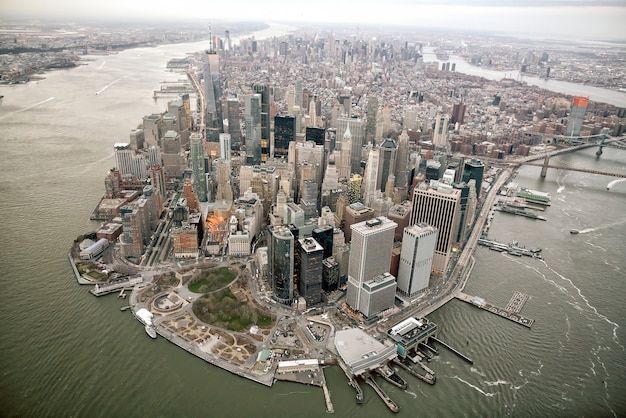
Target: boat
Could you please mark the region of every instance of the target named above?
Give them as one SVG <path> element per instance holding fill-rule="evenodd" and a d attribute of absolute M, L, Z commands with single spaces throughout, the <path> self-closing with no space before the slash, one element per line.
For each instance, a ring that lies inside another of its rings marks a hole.
<path fill-rule="evenodd" d="M 156 339 L 157 337 L 156 329 L 151 325 L 145 325 L 144 329 L 145 329 L 146 332 L 151 338 Z"/>
<path fill-rule="evenodd" d="M 575 229 L 571 229 L 570 232 L 570 234 L 578 234 L 579 232 L 579 230 Z"/>

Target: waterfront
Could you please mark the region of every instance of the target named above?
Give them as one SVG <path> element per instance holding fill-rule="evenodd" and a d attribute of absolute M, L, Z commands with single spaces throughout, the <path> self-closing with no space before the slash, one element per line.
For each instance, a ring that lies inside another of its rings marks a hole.
<path fill-rule="evenodd" d="M 77 284 L 65 255 L 74 237 L 99 225 L 88 218 L 103 191 L 103 176 L 113 163 L 112 144 L 125 139 L 143 115 L 164 110 L 167 101 L 153 101 L 151 93 L 162 79 L 179 76 L 163 72 L 167 60 L 201 48 L 184 44 L 125 51 L 116 55 L 99 57 L 82 68 L 50 72 L 42 82 L 6 88 L 0 112 L 2 163 L 0 167 L 0 190 L 6 193 L 0 205 L 5 218 L 3 236 L 7 242 L 0 253 L 4 289 L 1 308 L 4 336 L 1 347 L 3 414 L 25 416 L 181 416 L 214 415 L 227 416 L 326 415 L 320 388 L 279 382 L 270 389 L 230 374 L 208 364 L 164 340 L 152 341 L 130 313 L 118 312 L 124 302 L 112 296 L 95 298 Z M 626 317 L 620 296 L 625 292 L 622 240 L 626 232 L 626 183 L 619 183 L 607 192 L 607 177 L 550 170 L 545 180 L 540 179 L 538 166 L 522 168 L 516 180 L 526 187 L 551 192 L 554 204 L 545 211 L 548 223 L 497 214 L 489 236 L 504 242 L 516 240 L 530 247 L 543 247 L 544 260 L 522 259 L 479 248 L 476 253 L 477 263 L 466 291 L 503 307 L 516 290 L 531 296 L 521 313 L 536 320 L 532 331 L 456 300 L 430 316 L 440 327 L 440 337 L 474 360 L 472 367 L 445 350 L 429 365 L 437 372 L 437 385 L 431 386 L 405 375 L 410 387 L 405 391 L 381 383 L 405 415 L 478 416 L 620 415 L 626 411 L 624 353 Z M 373 391 L 364 385 L 365 403 L 359 406 L 339 367 L 325 369 L 337 416 L 381 416 L 390 413 Z M 626 152 L 606 150 L 600 160 L 589 150 L 558 157 L 585 167 L 617 171 L 626 170 Z M 585 232 L 573 237 L 569 232 L 573 227 Z M 110 84 L 102 95 L 93 94 Z"/>

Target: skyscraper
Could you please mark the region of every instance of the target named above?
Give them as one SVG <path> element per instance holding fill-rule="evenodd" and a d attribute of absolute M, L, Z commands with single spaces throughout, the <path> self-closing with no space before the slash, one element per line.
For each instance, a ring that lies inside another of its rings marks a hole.
<path fill-rule="evenodd" d="M 420 184 L 414 191 L 412 212 L 410 224 L 426 223 L 438 229 L 438 233 L 432 270 L 438 274 L 442 275 L 446 273 L 451 253 L 452 246 L 456 239 L 460 213 L 460 190 L 453 189 L 452 186 L 440 184 L 436 181 L 430 181 L 433 187 L 427 188 L 425 183 Z"/>
<path fill-rule="evenodd" d="M 239 150 L 242 144 L 241 135 L 239 111 L 239 100 L 233 97 L 229 97 L 226 102 L 228 127 L 228 132 L 231 136 L 232 144 L 232 149 Z"/>
<path fill-rule="evenodd" d="M 397 224 L 385 217 L 380 217 L 352 225 L 352 247 L 349 260 L 348 273 L 348 286 L 346 300 L 349 306 L 356 310 L 363 312 L 362 297 L 367 291 L 364 287 L 365 283 L 379 276 L 383 275 L 389 271 L 395 229 Z M 395 292 L 395 277 L 393 283 Z"/>
<path fill-rule="evenodd" d="M 448 115 L 437 115 L 436 119 L 435 128 L 433 135 L 433 145 L 437 148 L 445 148 L 447 145 Z"/>
<path fill-rule="evenodd" d="M 289 143 L 295 141 L 296 133 L 296 124 L 294 116 L 276 116 L 274 119 L 274 157 L 282 157 L 286 158 L 288 155 Z"/>
<path fill-rule="evenodd" d="M 261 148 L 262 138 L 261 115 L 261 95 L 257 94 L 245 95 L 245 119 L 246 141 L 246 150 L 248 157 L 248 164 L 256 165 L 261 163 L 262 159 L 262 152 Z M 266 160 L 269 155 L 265 155 L 265 160 Z"/>
<path fill-rule="evenodd" d="M 190 140 L 191 141 L 190 152 L 192 165 L 193 183 L 193 189 L 200 202 L 207 202 L 207 183 L 206 179 L 204 151 L 202 139 L 202 135 L 198 133 L 192 133 Z"/>
<path fill-rule="evenodd" d="M 204 93 L 206 108 L 205 124 L 207 128 L 212 128 L 217 129 L 218 133 L 223 131 L 223 124 L 221 106 L 221 95 L 219 59 L 219 55 L 212 49 L 205 51 L 203 55 L 204 75 Z"/>
<path fill-rule="evenodd" d="M 378 98 L 375 96 L 369 96 L 367 103 L 366 123 L 365 132 L 365 141 L 371 141 L 373 145 L 376 145 L 376 124 L 378 108 Z"/>
<path fill-rule="evenodd" d="M 589 98 L 584 96 L 576 96 L 573 100 L 571 111 L 569 117 L 565 135 L 568 136 L 575 136 L 579 135 L 587 108 Z"/>
<path fill-rule="evenodd" d="M 413 297 L 428 287 L 437 237 L 437 229 L 425 223 L 419 223 L 405 228 L 402 243 L 402 248 L 400 258 L 397 281 L 398 285 L 398 292 L 404 296 Z"/>
<path fill-rule="evenodd" d="M 396 163 L 397 145 L 393 140 L 388 138 L 381 143 L 378 151 L 380 155 L 376 186 L 376 189 L 379 189 L 385 193 L 387 180 L 390 174 L 395 174 Z"/>
<path fill-rule="evenodd" d="M 298 240 L 298 259 L 299 271 L 298 290 L 300 294 L 306 301 L 308 306 L 321 302 L 323 257 L 324 249 L 314 238 L 302 238 Z"/>
<path fill-rule="evenodd" d="M 408 162 L 409 152 L 408 145 L 409 137 L 405 128 L 398 138 L 398 145 L 396 159 L 395 178 L 396 176 L 396 186 L 402 188 L 406 188 L 408 185 L 408 180 L 409 176 L 408 171 Z"/>
<path fill-rule="evenodd" d="M 481 189 L 482 181 L 484 170 L 484 164 L 480 160 L 476 159 L 472 159 L 466 162 L 465 160 L 462 177 L 462 181 L 468 184 L 470 180 L 474 179 L 476 183 L 475 187 L 476 189 L 476 198 L 479 198 Z"/>
<path fill-rule="evenodd" d="M 261 126 L 261 157 L 262 161 L 266 161 L 270 154 L 270 92 L 269 87 L 265 84 L 260 84 L 256 83 L 252 85 L 252 89 L 255 93 L 260 94 L 261 102 L 260 114 L 261 118 L 260 122 Z"/>
<path fill-rule="evenodd" d="M 362 119 L 346 117 L 339 117 L 337 121 L 337 142 L 341 143 L 342 150 L 344 150 L 343 142 L 345 131 L 346 133 L 348 126 L 351 137 L 351 173 L 361 173 L 361 150 L 364 143 L 365 129 L 364 130 L 365 124 Z"/>
<path fill-rule="evenodd" d="M 293 298 L 294 251 L 294 237 L 287 226 L 279 225 L 281 226 L 269 226 L 270 232 L 268 247 L 268 275 L 273 291 L 273 297 L 282 303 L 289 303 Z"/>
<path fill-rule="evenodd" d="M 370 206 L 377 196 L 377 185 L 380 157 L 378 149 L 372 149 L 369 153 L 368 160 L 365 169 L 365 175 L 363 181 L 363 201 L 366 206 Z"/>

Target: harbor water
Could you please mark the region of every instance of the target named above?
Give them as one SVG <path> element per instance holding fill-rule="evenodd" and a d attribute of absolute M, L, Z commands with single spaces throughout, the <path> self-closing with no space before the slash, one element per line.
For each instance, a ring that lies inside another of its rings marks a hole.
<path fill-rule="evenodd" d="M 279 382 L 269 389 L 210 365 L 161 338 L 152 341 L 129 312 L 119 312 L 125 302 L 112 295 L 97 299 L 77 284 L 67 259 L 68 250 L 77 235 L 98 228 L 88 217 L 104 191 L 104 176 L 113 164 L 113 143 L 125 141 L 144 115 L 166 110 L 166 99 L 153 100 L 152 93 L 162 80 L 176 80 L 181 76 L 164 71 L 167 60 L 202 48 L 201 44 L 183 44 L 130 50 L 107 56 L 98 56 L 77 68 L 50 72 L 39 82 L 1 88 L 0 111 L 0 180 L 3 246 L 0 250 L 2 338 L 0 342 L 0 413 L 4 416 L 87 416 L 91 417 L 188 416 L 326 416 L 323 393 L 320 388 Z M 440 338 L 475 361 L 472 366 L 445 349 L 428 365 L 438 374 L 433 387 L 404 374 L 410 386 L 405 391 L 380 381 L 382 387 L 400 407 L 400 416 L 624 416 L 626 412 L 626 308 L 623 299 L 626 289 L 623 242 L 626 232 L 626 182 L 617 182 L 608 190 L 609 178 L 584 173 L 550 170 L 545 180 L 539 177 L 540 167 L 521 168 L 515 180 L 522 186 L 552 194 L 552 205 L 543 212 L 547 222 L 497 212 L 488 236 L 499 241 L 543 248 L 543 260 L 513 256 L 480 247 L 476 250 L 476 264 L 465 292 L 504 307 L 516 290 L 530 296 L 520 314 L 535 320 L 531 330 L 460 301 L 452 301 L 429 317 L 440 326 Z M 354 393 L 338 366 L 325 369 L 336 416 L 375 417 L 392 415 L 370 387 L 362 384 L 366 402 L 357 406 Z M 626 171 L 626 152 L 607 148 L 599 159 L 592 149 L 557 157 L 577 166 L 619 172 Z"/>

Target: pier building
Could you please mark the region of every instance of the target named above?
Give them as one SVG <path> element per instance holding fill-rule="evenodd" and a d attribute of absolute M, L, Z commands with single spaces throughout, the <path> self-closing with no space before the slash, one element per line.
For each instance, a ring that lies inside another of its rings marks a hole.
<path fill-rule="evenodd" d="M 425 318 L 417 319 L 419 318 L 411 317 L 390 328 L 387 333 L 388 337 L 396 343 L 398 355 L 404 358 L 421 343 L 427 342 L 430 337 L 435 337 L 437 333 L 438 329 L 437 325 Z"/>

